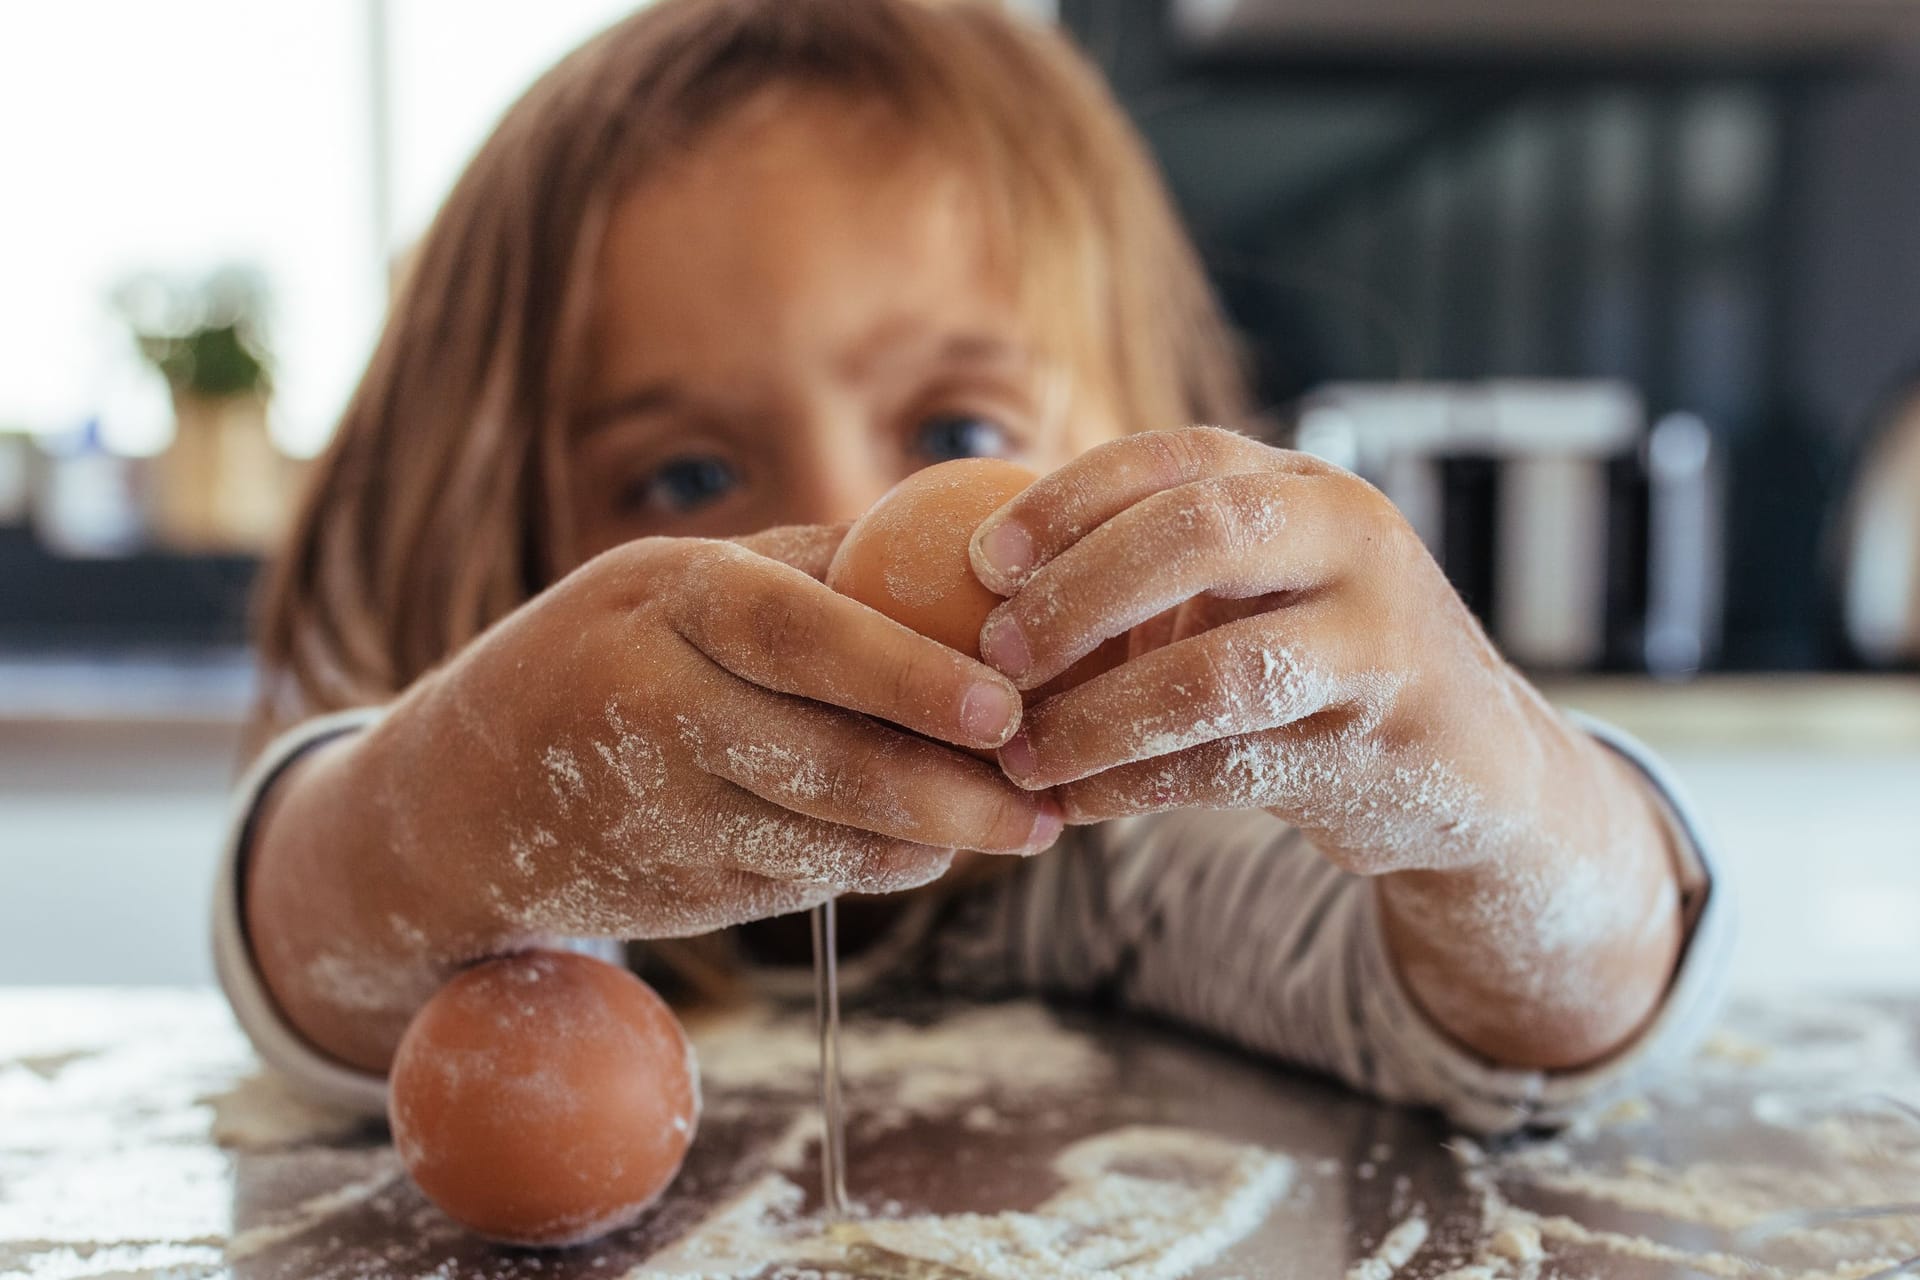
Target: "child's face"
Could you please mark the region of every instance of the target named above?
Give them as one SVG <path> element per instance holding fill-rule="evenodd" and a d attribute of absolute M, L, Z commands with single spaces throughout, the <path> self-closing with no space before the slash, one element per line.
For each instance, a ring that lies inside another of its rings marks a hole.
<path fill-rule="evenodd" d="M 958 455 L 1006 455 L 1045 472 L 1118 432 L 1116 416 L 1098 389 L 1041 349 L 1007 279 L 988 266 L 986 234 L 959 169 L 901 145 L 885 121 L 819 95 L 778 94 L 759 98 L 713 128 L 684 160 L 643 181 L 616 205 L 598 262 L 582 415 L 572 430 L 572 487 L 585 555 L 646 535 L 726 536 L 784 524 L 830 523 L 855 518 L 906 473 Z"/>

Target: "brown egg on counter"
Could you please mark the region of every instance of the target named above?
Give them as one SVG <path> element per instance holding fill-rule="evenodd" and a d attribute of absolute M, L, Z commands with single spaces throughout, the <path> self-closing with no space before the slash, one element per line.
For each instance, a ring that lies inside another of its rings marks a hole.
<path fill-rule="evenodd" d="M 533 951 L 482 962 L 451 979 L 412 1019 L 398 1047 L 390 1078 L 389 1118 L 396 1147 L 415 1183 L 442 1211 L 480 1235 L 512 1244 L 561 1245 L 585 1242 L 633 1221 L 673 1181 L 693 1137 L 699 1113 L 698 1077 L 691 1047 L 671 1010 L 646 984 L 625 969 L 567 951 Z"/>
<path fill-rule="evenodd" d="M 945 462 L 916 472 L 890 490 L 849 529 L 828 569 L 825 584 L 920 633 L 978 659 L 980 627 L 1002 599 L 982 585 L 974 573 L 968 555 L 969 541 L 984 519 L 1039 478 L 1031 470 L 1000 458 L 970 458 Z M 1026 696 L 1029 703 L 1082 682 L 1118 664 L 1127 655 L 1126 635 L 1108 641 L 1066 672 Z"/>

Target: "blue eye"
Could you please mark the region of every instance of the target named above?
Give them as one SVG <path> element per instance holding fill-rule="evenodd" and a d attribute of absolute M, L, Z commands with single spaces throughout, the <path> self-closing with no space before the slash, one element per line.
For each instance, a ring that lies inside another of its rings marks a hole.
<path fill-rule="evenodd" d="M 625 496 L 626 505 L 641 507 L 660 514 L 682 514 L 716 502 L 738 485 L 738 478 L 731 466 L 717 458 L 691 457 L 668 462 L 629 488 Z"/>
<path fill-rule="evenodd" d="M 1006 429 L 989 419 L 966 414 L 949 414 L 932 417 L 921 423 L 916 430 L 914 445 L 919 452 L 935 461 L 974 457 L 1005 457 L 1014 450 Z"/>

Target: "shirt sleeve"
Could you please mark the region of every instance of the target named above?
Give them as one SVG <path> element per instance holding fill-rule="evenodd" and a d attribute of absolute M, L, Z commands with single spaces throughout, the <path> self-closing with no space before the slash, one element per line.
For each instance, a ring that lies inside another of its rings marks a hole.
<path fill-rule="evenodd" d="M 237 787 L 215 885 L 212 915 L 212 941 L 216 974 L 239 1024 L 263 1061 L 312 1101 L 355 1113 L 383 1116 L 386 1112 L 387 1078 L 338 1062 L 304 1040 L 280 1011 L 260 974 L 247 932 L 244 909 L 245 879 L 252 826 L 263 798 L 280 775 L 307 752 L 331 740 L 365 730 L 379 720 L 385 708 L 371 707 L 350 710 L 307 721 L 277 738 L 264 751 Z M 556 944 L 618 964 L 625 960 L 621 942 L 596 938 Z"/>
<path fill-rule="evenodd" d="M 1510 1069 L 1486 1061 L 1448 1037 L 1417 1007 L 1390 959 L 1371 881 L 1341 870 L 1320 856 L 1304 836 L 1262 812 L 1182 811 L 1080 831 L 1068 846 L 959 901 L 932 956 L 942 986 L 985 994 L 1029 990 L 1096 999 L 1192 1025 L 1263 1054 L 1329 1075 L 1384 1100 L 1437 1107 L 1462 1128 L 1486 1133 L 1560 1125 L 1639 1086 L 1647 1077 L 1688 1056 L 1709 1030 L 1726 986 L 1734 907 L 1697 820 L 1672 779 L 1645 748 L 1609 726 L 1578 718 L 1579 725 L 1639 769 L 1660 798 L 1685 861 L 1687 932 L 1682 955 L 1658 1011 L 1632 1044 L 1594 1067 L 1568 1072 Z"/>

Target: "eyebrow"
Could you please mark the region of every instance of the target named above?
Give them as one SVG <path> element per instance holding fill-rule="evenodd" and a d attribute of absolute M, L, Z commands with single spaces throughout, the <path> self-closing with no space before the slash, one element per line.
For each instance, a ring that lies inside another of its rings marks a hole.
<path fill-rule="evenodd" d="M 593 435 L 618 422 L 678 408 L 693 400 L 681 385 L 667 378 L 616 395 L 581 412 L 574 420 L 572 432 L 576 439 Z M 1031 352 L 1023 345 L 985 333 L 961 333 L 944 337 L 933 348 L 934 364 L 1029 366 L 1035 361 Z M 848 371 L 857 381 L 871 377 L 885 354 L 908 345 L 899 335 L 883 331 L 859 346 L 848 362 Z"/>
<path fill-rule="evenodd" d="M 678 385 L 669 380 L 643 385 L 637 389 L 619 394 L 608 400 L 590 407 L 574 418 L 572 434 L 577 438 L 590 436 L 619 421 L 672 409 L 686 402 L 687 397 Z"/>
<path fill-rule="evenodd" d="M 911 327 L 882 326 L 855 347 L 843 365 L 845 373 L 856 381 L 869 380 L 890 357 L 899 358 L 902 353 L 929 354 L 933 363 L 969 365 L 1023 365 L 1031 362 L 1031 353 L 1022 345 L 989 333 L 965 332 L 946 335 L 930 343 L 915 341 L 918 336 Z"/>

